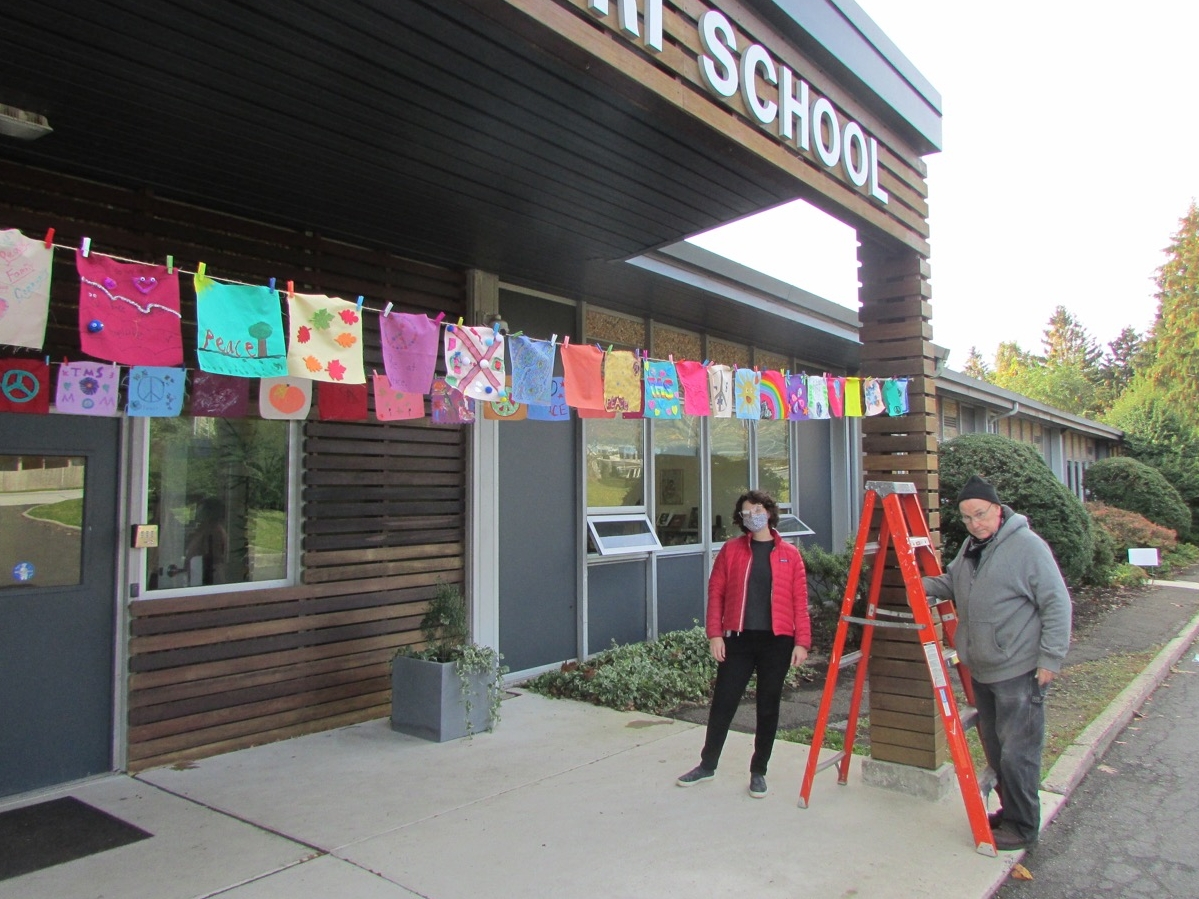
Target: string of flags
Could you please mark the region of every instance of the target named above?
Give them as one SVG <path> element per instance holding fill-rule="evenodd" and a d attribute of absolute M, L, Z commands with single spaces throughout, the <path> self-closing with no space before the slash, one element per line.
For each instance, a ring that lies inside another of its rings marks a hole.
<path fill-rule="evenodd" d="M 251 285 L 212 279 L 202 261 L 193 275 L 196 302 L 198 371 L 184 369 L 178 270 L 169 256 L 165 266 L 140 263 L 91 252 L 90 238 L 74 251 L 79 281 L 79 331 L 82 351 L 100 361 L 61 361 L 53 395 L 57 413 L 113 416 L 123 412 L 130 416 L 179 416 L 189 395 L 191 416 L 238 417 L 248 415 L 251 380 L 259 380 L 258 413 L 265 419 L 306 419 L 310 413 L 315 383 L 319 418 L 326 420 L 367 420 L 369 390 L 377 421 L 424 418 L 427 396 L 434 424 L 473 423 L 479 405 L 486 419 L 568 421 L 572 410 L 581 418 L 679 419 L 685 415 L 752 420 L 803 420 L 908 414 L 907 378 L 848 377 L 735 367 L 704 361 L 650 359 L 645 352 L 615 349 L 501 332 L 497 326 L 470 326 L 420 314 L 393 312 L 390 302 L 379 314 L 384 373 L 366 373 L 362 358 L 364 302 L 296 292 L 292 281 L 283 292 L 270 285 Z M 42 350 L 49 310 L 53 228 L 42 241 L 11 230 L 0 230 L 0 344 Z M 47 359 L 0 359 L 0 411 L 49 414 L 52 363 Z M 280 293 L 287 302 L 288 326 L 284 328 Z M 563 376 L 554 376 L 556 357 L 560 356 Z M 437 362 L 444 361 L 445 377 L 436 377 Z"/>

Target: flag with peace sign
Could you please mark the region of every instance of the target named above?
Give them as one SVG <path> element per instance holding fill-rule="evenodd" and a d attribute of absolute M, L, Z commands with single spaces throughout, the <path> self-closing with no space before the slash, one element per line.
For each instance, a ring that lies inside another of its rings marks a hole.
<path fill-rule="evenodd" d="M 0 361 L 0 412 L 13 412 L 35 414 L 48 414 L 50 390 L 49 366 L 41 360 L 8 359 Z"/>

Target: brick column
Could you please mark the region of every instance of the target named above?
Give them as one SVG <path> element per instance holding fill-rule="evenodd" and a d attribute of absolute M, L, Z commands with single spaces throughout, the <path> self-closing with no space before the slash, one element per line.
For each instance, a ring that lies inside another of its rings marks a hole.
<path fill-rule="evenodd" d="M 914 482 L 935 540 L 939 537 L 938 489 L 934 369 L 928 260 L 911 249 L 890 249 L 864 241 L 860 248 L 862 375 L 868 377 L 908 377 L 909 414 L 901 417 L 878 416 L 862 419 L 864 480 Z M 877 628 L 870 659 L 870 730 L 873 759 L 934 770 L 949 760 L 947 744 L 933 698 L 929 672 L 914 631 Z M 895 560 L 889 557 L 879 605 L 907 610 L 907 600 Z"/>

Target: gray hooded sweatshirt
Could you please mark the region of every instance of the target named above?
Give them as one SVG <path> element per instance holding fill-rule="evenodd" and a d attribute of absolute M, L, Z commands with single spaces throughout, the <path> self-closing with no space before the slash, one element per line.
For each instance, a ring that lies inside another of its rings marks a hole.
<path fill-rule="evenodd" d="M 982 551 L 977 567 L 964 555 L 968 540 L 942 575 L 922 579 L 929 598 L 953 598 L 960 621 L 955 645 L 961 660 L 980 683 L 996 683 L 1043 668 L 1058 673 L 1069 647 L 1072 613 L 1071 598 L 1048 544 L 1029 527 L 1027 518 L 1004 505 L 1004 520 L 999 530 Z"/>

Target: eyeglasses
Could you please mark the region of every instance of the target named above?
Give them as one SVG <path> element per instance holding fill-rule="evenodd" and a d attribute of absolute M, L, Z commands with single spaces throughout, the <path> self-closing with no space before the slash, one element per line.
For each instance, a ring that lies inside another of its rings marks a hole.
<path fill-rule="evenodd" d="M 752 509 L 748 509 L 740 511 L 740 516 L 744 519 L 750 519 L 755 514 L 766 512 L 764 507 L 759 506 Z"/>
<path fill-rule="evenodd" d="M 980 523 L 993 512 L 995 505 L 991 504 L 984 510 L 973 515 L 962 513 L 961 516 L 964 522 L 969 523 Z"/>

